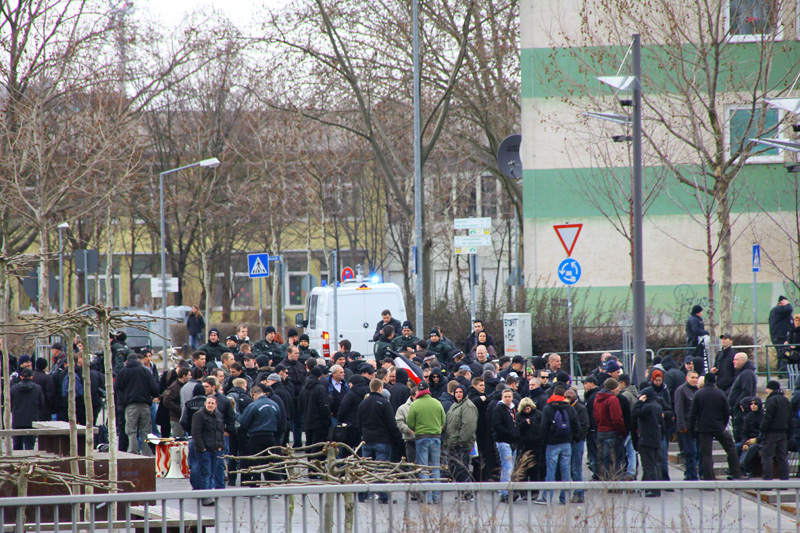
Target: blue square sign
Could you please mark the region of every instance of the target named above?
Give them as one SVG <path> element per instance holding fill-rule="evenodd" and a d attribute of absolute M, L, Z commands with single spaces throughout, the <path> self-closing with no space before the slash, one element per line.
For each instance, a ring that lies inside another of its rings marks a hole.
<path fill-rule="evenodd" d="M 264 253 L 260 254 L 248 254 L 248 271 L 250 279 L 255 278 L 269 277 L 269 261 L 270 257 L 268 253 Z"/>

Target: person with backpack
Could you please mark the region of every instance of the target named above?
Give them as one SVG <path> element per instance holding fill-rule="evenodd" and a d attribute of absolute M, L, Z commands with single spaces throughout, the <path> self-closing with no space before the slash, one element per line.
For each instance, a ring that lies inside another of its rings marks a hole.
<path fill-rule="evenodd" d="M 502 393 L 501 400 L 494 407 L 491 420 L 494 439 L 501 465 L 500 482 L 510 483 L 516 456 L 516 449 L 520 436 L 519 430 L 516 423 L 516 407 L 513 402 L 513 390 L 505 389 Z M 509 503 L 509 495 L 508 490 L 500 490 L 500 499 L 501 503 Z M 518 497 L 518 493 L 513 496 L 514 502 Z"/>
<path fill-rule="evenodd" d="M 565 396 L 565 388 L 560 385 L 556 385 L 542 412 L 540 431 L 545 449 L 545 458 L 547 466 L 546 481 L 555 481 L 557 469 L 560 473 L 561 479 L 565 481 L 570 479 L 572 443 L 579 435 L 580 423 L 577 413 L 567 400 Z M 539 498 L 533 501 L 538 504 L 547 504 L 548 500 L 546 492 L 548 492 L 552 502 L 553 491 L 543 491 Z M 561 490 L 559 500 L 561 504 L 566 504 L 566 490 Z"/>

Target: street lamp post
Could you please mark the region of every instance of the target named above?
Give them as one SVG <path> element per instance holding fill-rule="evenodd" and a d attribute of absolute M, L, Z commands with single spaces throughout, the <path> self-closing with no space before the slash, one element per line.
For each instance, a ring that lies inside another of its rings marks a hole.
<path fill-rule="evenodd" d="M 164 176 L 182 170 L 197 166 L 209 168 L 216 168 L 220 163 L 217 158 L 211 158 L 162 172 L 159 175 L 160 209 L 160 227 L 161 249 L 161 283 L 163 322 L 163 364 L 164 370 L 168 370 L 168 360 L 167 356 L 169 340 L 167 329 L 167 301 L 166 278 L 166 260 L 165 237 L 165 211 L 164 188 Z"/>
<path fill-rule="evenodd" d="M 64 277 L 63 260 L 63 230 L 68 229 L 70 225 L 66 222 L 58 225 L 59 243 L 59 308 L 59 313 L 63 313 L 64 309 L 63 302 L 64 298 L 63 281 Z"/>
<path fill-rule="evenodd" d="M 619 91 L 632 91 L 632 117 L 613 113 L 585 113 L 591 117 L 632 126 L 632 136 L 618 136 L 620 141 L 632 141 L 632 165 L 633 271 L 632 287 L 633 303 L 633 321 L 634 379 L 636 383 L 643 383 L 646 364 L 645 287 L 643 268 L 643 209 L 641 101 L 642 90 L 641 79 L 641 63 L 640 34 L 634 34 L 631 49 L 632 67 L 631 76 L 598 77 L 599 81 L 608 85 Z"/>

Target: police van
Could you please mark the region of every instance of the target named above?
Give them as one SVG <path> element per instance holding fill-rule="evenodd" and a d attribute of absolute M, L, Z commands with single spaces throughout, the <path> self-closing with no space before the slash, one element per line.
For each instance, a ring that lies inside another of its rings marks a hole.
<path fill-rule="evenodd" d="M 392 313 L 392 317 L 398 319 L 401 323 L 407 319 L 406 310 L 401 289 L 397 284 L 376 282 L 366 281 L 345 281 L 340 283 L 337 289 L 338 315 L 338 338 L 334 339 L 334 291 L 332 286 L 322 286 L 313 288 L 307 298 L 305 318 L 303 313 L 298 313 L 295 318 L 296 326 L 305 328 L 305 333 L 309 335 L 310 345 L 326 358 L 338 350 L 338 341 L 346 339 L 351 342 L 353 350 L 369 358 L 373 357 L 374 346 L 373 337 L 377 322 L 381 321 L 381 312 L 386 309 Z"/>

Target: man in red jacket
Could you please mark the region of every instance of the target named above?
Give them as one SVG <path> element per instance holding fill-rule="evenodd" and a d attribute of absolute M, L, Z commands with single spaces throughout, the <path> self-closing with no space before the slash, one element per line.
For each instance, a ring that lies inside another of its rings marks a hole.
<path fill-rule="evenodd" d="M 603 389 L 595 396 L 593 408 L 597 432 L 598 464 L 602 480 L 621 479 L 621 469 L 625 466 L 622 460 L 624 453 L 624 443 L 627 433 L 621 407 L 617 397 L 618 382 L 613 378 L 607 378 L 603 385 Z"/>

